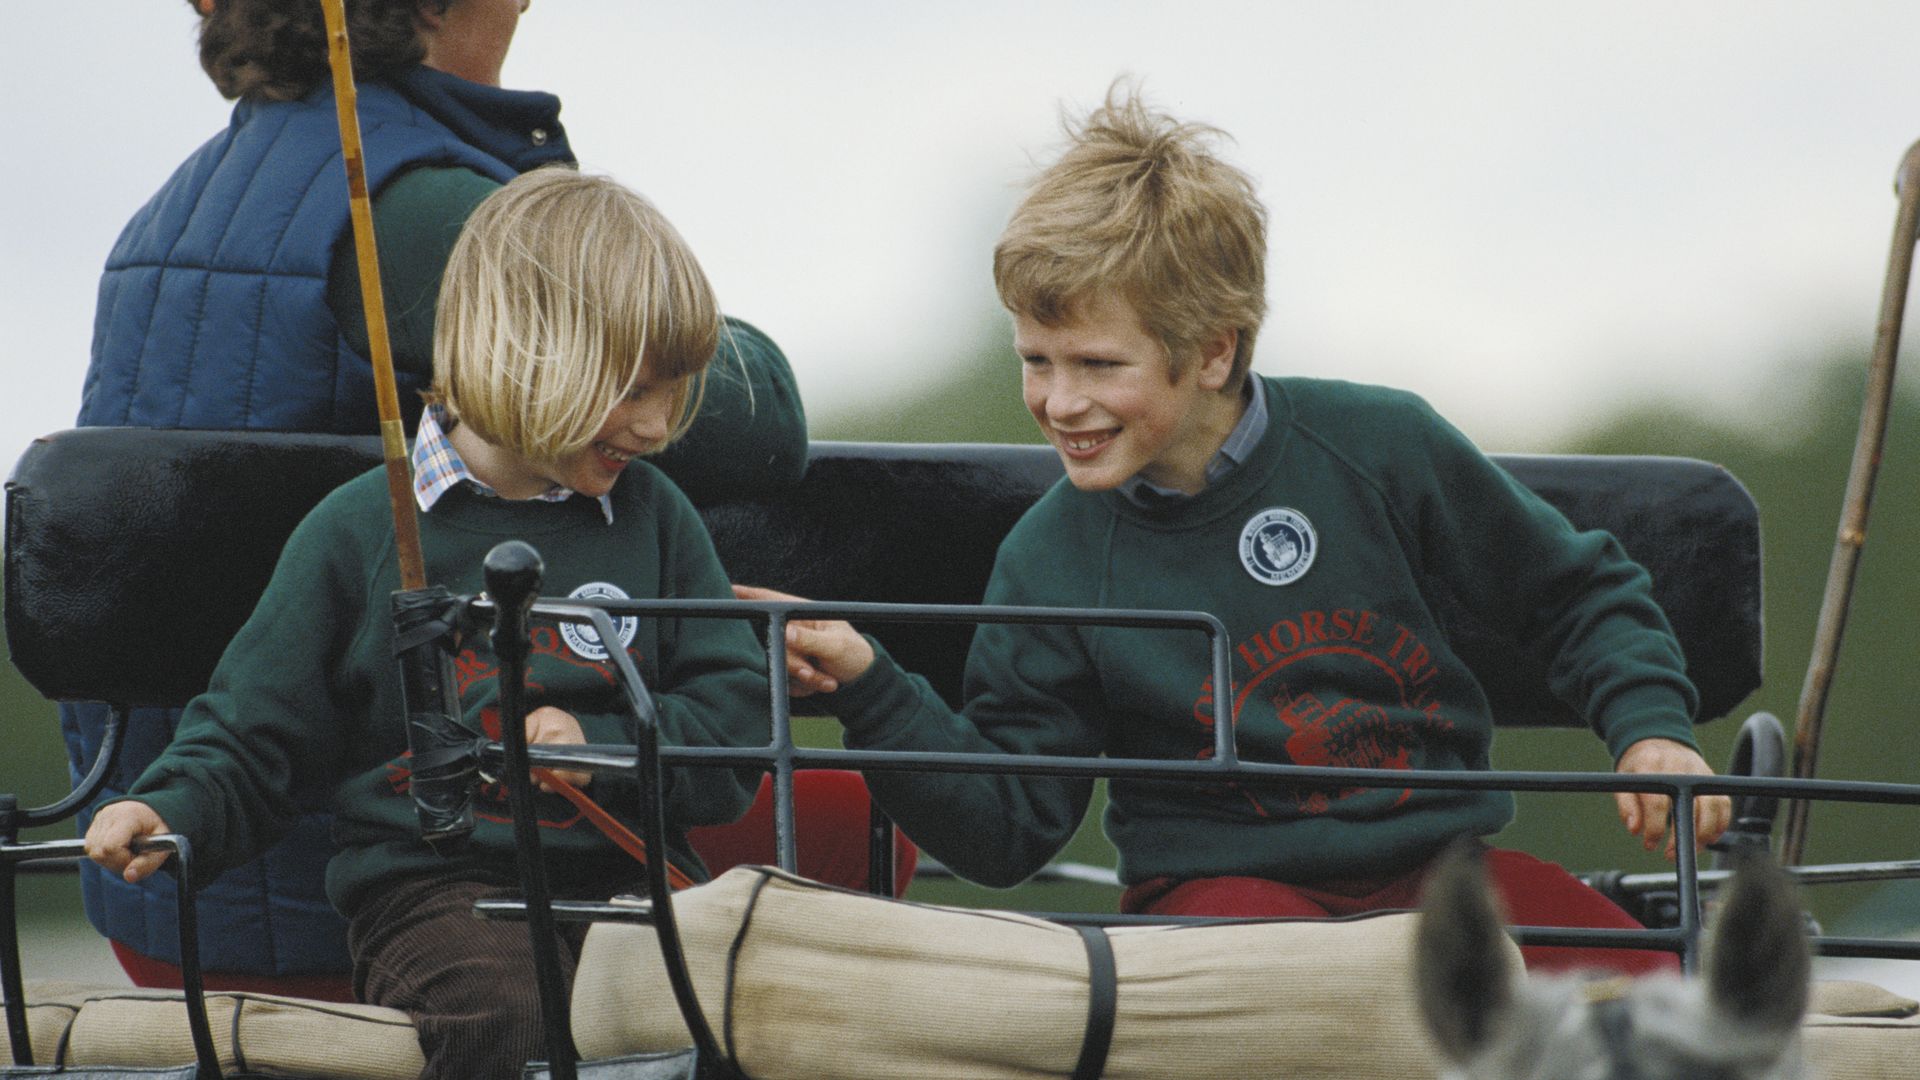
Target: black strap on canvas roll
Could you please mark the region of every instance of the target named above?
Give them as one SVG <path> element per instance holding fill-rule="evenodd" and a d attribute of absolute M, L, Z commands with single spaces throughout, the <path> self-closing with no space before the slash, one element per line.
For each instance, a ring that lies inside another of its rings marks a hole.
<path fill-rule="evenodd" d="M 1115 960 L 1108 937 L 1101 927 L 1084 925 L 1075 927 L 1083 939 L 1089 962 L 1089 1002 L 1087 1023 L 1081 1053 L 1071 1080 L 1098 1080 L 1104 1070 L 1115 1025 L 1117 1005 L 1117 981 Z"/>

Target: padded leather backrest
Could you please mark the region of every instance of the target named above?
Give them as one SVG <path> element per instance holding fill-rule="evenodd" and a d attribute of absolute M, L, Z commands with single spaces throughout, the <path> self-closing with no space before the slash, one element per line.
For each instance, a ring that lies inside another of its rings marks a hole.
<path fill-rule="evenodd" d="M 227 640 L 250 612 L 293 525 L 333 486 L 379 463 L 377 439 L 357 437 L 100 428 L 69 430 L 35 441 L 7 484 L 5 625 L 13 661 L 47 698 L 158 705 L 182 703 L 203 688 Z M 731 577 L 817 599 L 941 603 L 978 602 L 1000 540 L 1026 507 L 1062 474 L 1053 452 L 1044 446 L 859 444 L 815 442 L 802 483 L 776 496 L 710 503 L 700 507 Z M 1718 466 L 1686 459 L 1639 457 L 1497 456 L 1496 460 L 1584 528 L 1607 528 L 1653 573 L 1656 595 L 1675 625 L 1703 698 L 1702 719 L 1725 714 L 1759 684 L 1761 647 L 1759 537 L 1756 507 L 1740 483 Z M 1485 678 L 1499 723 L 1571 724 L 1576 718 L 1545 694 L 1542 671 L 1525 665 L 1525 651 L 1455 612 L 1447 613 L 1457 644 Z M 870 628 L 901 661 L 955 700 L 970 629 L 879 623 Z"/>

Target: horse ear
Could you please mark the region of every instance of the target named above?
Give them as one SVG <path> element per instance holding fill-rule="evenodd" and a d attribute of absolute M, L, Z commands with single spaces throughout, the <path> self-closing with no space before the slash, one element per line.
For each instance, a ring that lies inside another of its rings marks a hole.
<path fill-rule="evenodd" d="M 1475 848 L 1464 841 L 1455 843 L 1441 856 L 1427 881 L 1416 939 L 1415 976 L 1418 999 L 1430 1033 L 1441 1051 L 1455 1062 L 1466 1062 L 1489 1043 L 1497 1017 L 1510 1006 L 1513 994 L 1512 978 L 1503 949 L 1503 918 L 1489 888 Z"/>
<path fill-rule="evenodd" d="M 1746 858 L 1734 872 L 1713 927 L 1706 959 L 1706 976 L 1711 1002 L 1727 1015 L 1768 1028 L 1786 1031 L 1796 1028 L 1807 1008 L 1811 962 L 1803 911 L 1793 878 L 1763 854 Z"/>

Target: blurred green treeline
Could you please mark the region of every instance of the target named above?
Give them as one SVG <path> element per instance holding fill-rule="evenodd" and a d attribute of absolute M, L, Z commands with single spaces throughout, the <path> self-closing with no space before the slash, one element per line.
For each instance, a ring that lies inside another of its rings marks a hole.
<path fill-rule="evenodd" d="M 1747 485 L 1761 507 L 1765 563 L 1766 673 L 1764 687 L 1732 714 L 1699 729 L 1709 762 L 1724 769 L 1740 720 L 1757 709 L 1775 713 L 1791 728 L 1808 659 L 1859 416 L 1866 366 L 1864 358 L 1844 357 L 1808 366 L 1798 379 L 1785 379 L 1762 413 L 1735 420 L 1715 420 L 1679 401 L 1630 409 L 1550 448 L 1564 453 L 1688 455 L 1723 464 Z M 1920 678 L 1920 659 L 1905 631 L 1905 620 L 1920 604 L 1920 395 L 1909 380 L 1896 401 L 1850 624 L 1830 702 L 1819 773 L 1824 777 L 1920 783 L 1920 756 L 1908 751 Z M 1007 333 L 1001 329 L 968 363 L 915 398 L 862 416 L 818 425 L 815 437 L 888 441 L 1038 441 L 1022 405 Z M 1498 839 L 1576 869 L 1652 870 L 1665 864 L 1635 847 L 1604 797 L 1526 795 L 1517 822 Z M 26 805 L 47 803 L 65 790 L 65 767 L 53 707 L 37 697 L 8 665 L 0 677 L 0 706 L 7 710 L 10 749 L 0 770 L 0 791 L 17 791 Z M 1810 862 L 1910 858 L 1920 813 L 1902 808 L 1819 804 L 1811 816 Z M 1495 745 L 1501 768 L 1606 770 L 1610 766 L 1600 742 L 1585 731 L 1505 731 Z M 920 883 L 915 897 L 1047 910 L 1112 909 L 1112 893 L 1098 888 L 1047 886 L 997 892 L 956 884 Z M 1810 899 L 1820 916 L 1831 921 L 1855 907 L 1883 908 L 1900 889 L 1848 888 L 1818 890 Z M 1066 855 L 1072 859 L 1111 862 L 1096 820 L 1088 821 Z M 811 741 L 837 741 L 829 723 L 815 726 Z"/>

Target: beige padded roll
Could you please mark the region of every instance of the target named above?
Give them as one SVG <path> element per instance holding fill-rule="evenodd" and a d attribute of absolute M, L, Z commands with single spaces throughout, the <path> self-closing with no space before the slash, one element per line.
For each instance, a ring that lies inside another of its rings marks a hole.
<path fill-rule="evenodd" d="M 104 992 L 106 988 L 92 985 L 57 982 L 34 982 L 24 986 L 24 999 L 27 1003 L 27 1034 L 33 1053 L 33 1064 L 54 1065 L 73 1020 L 88 997 Z M 0 1064 L 12 1064 L 14 1060 L 10 1034 L 5 1024 L 0 1024 Z"/>
<path fill-rule="evenodd" d="M 425 1064 L 411 1020 L 401 1011 L 373 1006 L 340 1004 L 260 994 L 219 992 L 206 995 L 211 1031 L 222 1068 L 293 1077 L 326 1077 L 341 1080 L 416 1080 Z M 184 998 L 177 992 L 129 990 L 90 996 L 72 1023 L 67 1065 L 171 1066 L 195 1061 Z"/>
<path fill-rule="evenodd" d="M 1822 1080 L 1911 1080 L 1920 1074 L 1920 1003 L 1868 983 L 1837 981 L 1815 983 L 1803 1032 L 1805 1060 Z"/>
<path fill-rule="evenodd" d="M 1013 914 L 929 906 L 849 893 L 762 868 L 742 867 L 676 897 L 675 906 L 696 988 L 721 1047 L 755 1080 L 899 1080 L 1035 1080 L 1071 1076 L 1087 1028 L 1088 960 L 1084 943 L 1073 928 Z M 1294 1080 L 1433 1077 L 1438 1069 L 1412 994 L 1410 967 L 1415 915 L 1391 914 L 1350 920 L 1114 929 L 1109 932 L 1117 971 L 1117 1013 L 1104 1078 L 1116 1080 L 1193 1076 L 1281 1075 Z M 605 923 L 592 928 L 579 964 L 572 1005 L 576 1042 L 589 1058 L 687 1046 L 690 1041 L 664 976 L 654 932 L 650 927 Z M 1518 970 L 1518 951 L 1509 945 L 1509 962 Z"/>

